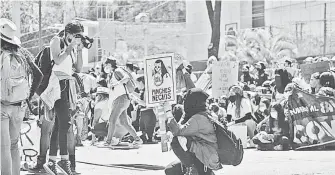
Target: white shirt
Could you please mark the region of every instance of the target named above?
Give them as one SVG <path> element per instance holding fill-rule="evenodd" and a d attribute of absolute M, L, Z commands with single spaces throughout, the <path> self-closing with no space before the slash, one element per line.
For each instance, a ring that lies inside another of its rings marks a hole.
<path fill-rule="evenodd" d="M 73 61 L 76 62 L 77 60 L 77 54 L 75 49 L 74 48 L 70 55 L 68 55 L 59 65 L 55 64 L 54 65 L 52 70 L 55 71 L 57 71 L 65 73 L 70 76 L 73 74 L 72 66 L 74 65 Z M 66 48 L 66 46 L 64 42 L 64 48 L 60 51 L 63 52 Z M 51 58 L 52 61 L 53 59 L 53 58 L 52 54 L 50 54 Z M 55 37 L 54 39 L 60 39 L 56 37 Z"/>
<path fill-rule="evenodd" d="M 118 83 L 118 81 L 115 76 L 114 73 L 111 78 L 111 79 L 108 84 L 108 86 L 110 90 L 109 94 L 109 98 L 110 104 L 112 104 L 114 100 L 118 97 L 122 95 L 127 94 L 125 88 L 123 84 L 119 84 L 116 86 L 113 87 L 115 88 L 110 87 L 111 84 L 115 84 L 117 81 Z M 125 73 L 124 76 L 126 76 Z"/>
<path fill-rule="evenodd" d="M 227 115 L 231 115 L 233 121 L 239 119 L 243 117 L 248 113 L 251 113 L 252 112 L 251 105 L 249 100 L 245 98 L 242 98 L 241 103 L 240 111 L 240 115 L 238 118 L 236 115 L 236 102 L 232 103 L 230 102 L 228 105 L 227 111 Z"/>

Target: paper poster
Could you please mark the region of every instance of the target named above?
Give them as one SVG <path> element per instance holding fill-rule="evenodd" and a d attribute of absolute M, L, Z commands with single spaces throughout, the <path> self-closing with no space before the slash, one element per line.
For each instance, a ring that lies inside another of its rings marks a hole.
<path fill-rule="evenodd" d="M 323 61 L 325 62 L 320 62 L 308 64 L 304 64 L 300 65 L 302 75 L 306 82 L 309 83 L 310 79 L 312 74 L 316 72 L 320 72 L 320 73 L 328 71 L 330 69 L 330 65 L 331 63 L 327 61 Z"/>
<path fill-rule="evenodd" d="M 150 106 L 161 103 L 166 101 L 170 102 L 172 101 L 176 101 L 176 82 L 175 77 L 174 58 L 174 54 L 164 54 L 160 55 L 149 56 L 145 60 L 145 79 L 146 93 L 145 91 L 147 105 Z"/>
<path fill-rule="evenodd" d="M 213 64 L 212 73 L 212 94 L 214 98 L 218 98 L 222 96 L 223 95 L 227 95 L 229 87 L 238 83 L 238 73 L 239 63 L 237 62 L 225 61 L 221 61 Z"/>

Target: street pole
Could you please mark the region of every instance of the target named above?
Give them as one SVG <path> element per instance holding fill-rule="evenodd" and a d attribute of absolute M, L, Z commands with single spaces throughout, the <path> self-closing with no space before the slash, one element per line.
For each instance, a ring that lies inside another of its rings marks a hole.
<path fill-rule="evenodd" d="M 147 32 L 147 24 L 145 24 L 144 29 L 144 45 L 145 43 L 144 48 L 144 55 L 147 56 L 148 56 L 148 47 Z"/>
<path fill-rule="evenodd" d="M 41 40 L 42 36 L 41 37 L 42 34 L 42 23 L 41 25 L 42 21 L 42 14 L 41 9 L 42 5 L 41 0 L 39 0 L 39 50 L 43 49 L 42 48 L 42 38 Z"/>
<path fill-rule="evenodd" d="M 324 43 L 323 54 L 325 57 L 326 52 L 327 40 L 327 3 L 325 3 L 324 6 Z"/>

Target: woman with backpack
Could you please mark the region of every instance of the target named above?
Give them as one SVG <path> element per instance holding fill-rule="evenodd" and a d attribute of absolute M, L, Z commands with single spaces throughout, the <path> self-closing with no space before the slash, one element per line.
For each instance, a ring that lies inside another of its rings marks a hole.
<path fill-rule="evenodd" d="M 43 75 L 36 65 L 32 61 L 34 58 L 28 51 L 20 46 L 21 42 L 15 35 L 17 28 L 13 22 L 5 18 L 0 18 L 1 48 L 1 52 L 0 56 L 1 66 L 1 174 L 6 175 L 20 175 L 20 162 L 19 141 L 21 126 L 26 111 L 27 105 L 26 100 L 30 100 L 33 95 L 34 95 L 36 86 L 38 86 Z M 29 80 L 31 75 L 36 84 L 34 87 L 30 88 L 31 83 Z"/>
<path fill-rule="evenodd" d="M 127 115 L 127 109 L 130 104 L 130 100 L 128 88 L 126 85 L 129 81 L 131 81 L 129 76 L 123 69 L 118 67 L 116 63 L 116 59 L 110 58 L 105 61 L 104 68 L 105 73 L 107 73 L 107 83 L 110 90 L 109 95 L 109 102 L 108 106 L 110 107 L 110 115 L 109 122 L 108 133 L 106 141 L 105 146 L 114 146 L 119 144 L 119 140 L 114 137 L 116 130 L 116 125 L 118 120 L 120 121 L 121 125 L 125 127 L 134 139 L 132 143 L 133 146 L 137 146 L 143 143 L 143 142 L 139 136 L 137 136 L 136 131 L 129 120 L 129 118 Z"/>
<path fill-rule="evenodd" d="M 181 162 L 181 163 L 186 169 L 182 170 L 175 167 L 179 167 L 174 164 L 167 167 L 165 171 L 166 175 L 184 175 L 182 174 L 191 175 L 209 175 L 213 174 L 212 170 L 218 170 L 222 168 L 222 166 L 219 160 L 217 139 L 214 126 L 208 117 L 210 114 L 207 110 L 206 101 L 209 95 L 199 88 L 192 88 L 186 93 L 184 104 L 185 115 L 181 122 L 180 126 L 173 117 L 169 117 L 167 124 L 174 137 L 171 143 L 172 149 Z M 171 112 L 171 110 L 164 107 L 165 112 L 167 113 Z"/>

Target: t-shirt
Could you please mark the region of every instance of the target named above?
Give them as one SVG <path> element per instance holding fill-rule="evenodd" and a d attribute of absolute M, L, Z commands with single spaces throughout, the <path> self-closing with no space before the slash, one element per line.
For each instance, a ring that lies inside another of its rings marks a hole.
<path fill-rule="evenodd" d="M 109 100 L 111 103 L 111 105 L 113 101 L 118 97 L 122 95 L 127 94 L 125 88 L 123 84 L 120 84 L 114 87 L 110 87 L 111 84 L 114 84 L 120 80 L 116 79 L 115 72 L 114 72 L 111 78 L 108 82 L 108 86 L 110 90 L 109 96 Z M 125 74 L 127 73 L 124 73 L 121 69 L 117 68 L 117 70 L 118 72 L 123 74 L 123 76 L 129 76 Z M 124 77 L 119 77 L 122 78 Z"/>
<path fill-rule="evenodd" d="M 233 121 L 239 119 L 243 117 L 248 113 L 252 113 L 252 109 L 251 107 L 250 100 L 246 99 L 247 98 L 242 98 L 241 102 L 240 111 L 240 115 L 238 118 L 236 115 L 236 102 L 232 103 L 230 102 L 228 105 L 227 111 L 227 115 L 231 115 Z"/>
<path fill-rule="evenodd" d="M 55 64 L 54 65 L 52 70 L 55 71 L 57 71 L 65 73 L 70 76 L 72 75 L 73 71 L 72 67 L 73 67 L 74 62 L 78 61 L 77 60 L 77 52 L 74 48 L 70 55 L 67 56 L 59 65 Z M 56 36 L 51 40 L 51 44 L 53 42 L 58 42 L 55 40 L 59 40 L 59 44 L 61 39 L 61 38 Z M 67 46 L 64 43 L 64 47 L 59 54 L 65 50 Z M 50 58 L 51 56 L 51 60 L 53 60 L 53 57 L 51 53 Z M 51 52 L 53 49 L 51 46 L 50 48 Z"/>

